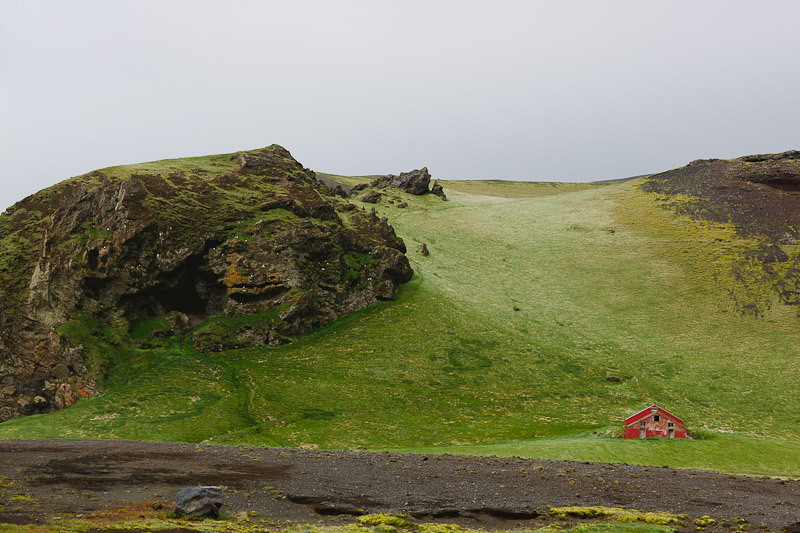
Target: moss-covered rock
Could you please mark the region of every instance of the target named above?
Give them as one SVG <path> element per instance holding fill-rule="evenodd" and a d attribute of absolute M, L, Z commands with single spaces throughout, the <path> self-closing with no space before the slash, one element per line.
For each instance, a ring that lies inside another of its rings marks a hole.
<path fill-rule="evenodd" d="M 0 421 L 23 414 L 44 412 L 70 405 L 82 395 L 97 395 L 105 367 L 84 360 L 83 346 L 73 346 L 56 329 L 74 317 L 91 317 L 110 331 L 129 336 L 128 324 L 150 317 L 163 318 L 139 343 L 155 343 L 158 331 L 195 327 L 209 316 L 239 317 L 256 316 L 261 318 L 234 324 L 210 321 L 192 334 L 197 350 L 216 351 L 264 343 L 274 345 L 288 342 L 293 336 L 327 324 L 338 317 L 361 309 L 380 299 L 391 299 L 413 273 L 405 256 L 405 246 L 386 221 L 327 194 L 325 188 L 282 147 L 275 145 L 260 150 L 108 168 L 73 178 L 24 199 L 0 216 Z M 102 330 L 95 324 L 87 332 Z"/>

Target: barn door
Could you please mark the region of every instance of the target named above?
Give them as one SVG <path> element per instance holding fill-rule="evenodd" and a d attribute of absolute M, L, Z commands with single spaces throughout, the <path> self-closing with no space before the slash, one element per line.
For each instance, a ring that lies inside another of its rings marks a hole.
<path fill-rule="evenodd" d="M 668 429 L 668 438 L 674 438 L 674 429 Z"/>
<path fill-rule="evenodd" d="M 639 438 L 643 439 L 646 438 L 646 428 L 642 427 L 640 427 L 639 436 Z"/>

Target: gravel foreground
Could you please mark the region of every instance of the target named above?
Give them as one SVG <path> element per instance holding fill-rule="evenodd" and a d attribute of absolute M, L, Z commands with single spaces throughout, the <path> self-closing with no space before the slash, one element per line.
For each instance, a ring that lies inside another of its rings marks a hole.
<path fill-rule="evenodd" d="M 334 451 L 122 441 L 37 440 L 33 441 L 0 441 L 0 477 L 15 483 L 16 491 L 36 501 L 36 510 L 15 510 L 8 505 L 0 513 L 0 523 L 44 523 L 52 516 L 89 513 L 137 502 L 150 501 L 171 502 L 180 488 L 205 485 L 225 486 L 223 513 L 249 512 L 277 521 L 342 524 L 365 512 L 400 512 L 422 520 L 448 522 L 484 529 L 539 528 L 545 523 L 535 518 L 550 506 L 576 505 L 617 507 L 688 515 L 687 529 L 694 529 L 693 520 L 706 514 L 719 520 L 745 519 L 752 529 L 800 531 L 800 481 L 748 477 L 657 467 L 507 458 Z"/>

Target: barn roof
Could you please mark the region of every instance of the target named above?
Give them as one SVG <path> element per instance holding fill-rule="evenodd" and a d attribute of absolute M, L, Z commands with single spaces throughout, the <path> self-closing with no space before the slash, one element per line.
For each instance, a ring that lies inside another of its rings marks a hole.
<path fill-rule="evenodd" d="M 685 426 L 685 424 L 683 420 L 670 413 L 664 409 L 654 404 L 651 406 L 644 409 L 625 419 L 625 424 L 626 426 L 648 416 L 654 409 L 660 414 L 666 416 L 679 423 L 680 425 Z"/>

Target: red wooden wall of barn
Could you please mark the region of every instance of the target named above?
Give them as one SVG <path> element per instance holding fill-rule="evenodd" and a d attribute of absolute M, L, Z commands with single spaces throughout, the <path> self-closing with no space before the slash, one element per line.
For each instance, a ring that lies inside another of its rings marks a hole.
<path fill-rule="evenodd" d="M 660 437 L 664 438 L 686 438 L 686 431 L 682 420 L 660 408 L 654 406 L 638 413 L 626 419 L 625 439 L 642 438 L 653 438 Z M 642 437 L 641 430 L 644 429 L 644 437 Z M 673 430 L 673 435 L 670 437 L 670 430 Z M 654 420 L 657 415 L 659 420 Z"/>

